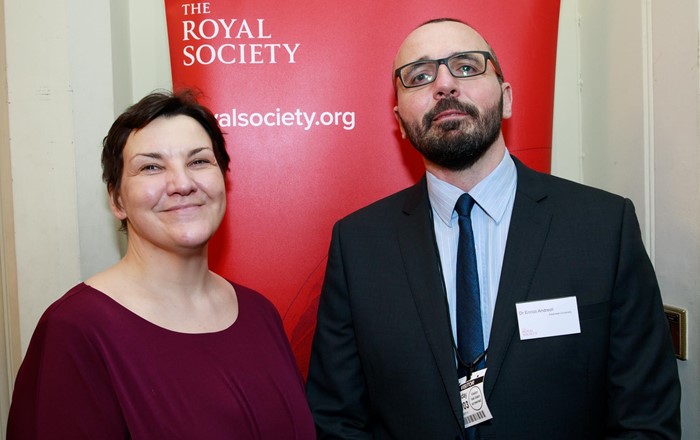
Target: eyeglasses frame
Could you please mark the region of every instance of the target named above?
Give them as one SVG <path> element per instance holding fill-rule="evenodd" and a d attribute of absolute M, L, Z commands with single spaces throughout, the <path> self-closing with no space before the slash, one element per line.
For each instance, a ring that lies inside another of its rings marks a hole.
<path fill-rule="evenodd" d="M 470 51 L 459 52 L 444 58 L 433 60 L 419 60 L 411 62 L 397 68 L 394 73 L 394 78 L 398 77 L 401 83 L 404 88 L 414 88 L 421 87 L 433 83 L 437 78 L 440 65 L 445 65 L 449 73 L 455 78 L 462 79 L 472 78 L 484 74 L 487 70 L 488 61 L 491 61 L 498 79 L 501 83 L 503 80 L 502 72 L 499 64 L 494 55 L 488 51 L 479 51 L 474 50 Z M 466 76 L 458 76 L 454 74 L 447 63 L 451 59 L 455 57 L 471 53 L 477 53 L 483 55 L 486 61 L 484 71 L 477 74 Z M 414 64 L 427 63 L 431 63 L 429 62 L 437 63 L 436 75 L 431 81 L 420 85 L 407 86 L 404 82 L 401 76 L 401 70 Z"/>

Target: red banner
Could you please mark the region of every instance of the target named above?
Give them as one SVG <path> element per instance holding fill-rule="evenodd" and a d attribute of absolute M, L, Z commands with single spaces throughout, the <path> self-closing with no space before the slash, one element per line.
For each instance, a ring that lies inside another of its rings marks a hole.
<path fill-rule="evenodd" d="M 421 158 L 401 137 L 393 114 L 392 61 L 401 42 L 414 27 L 432 18 L 449 17 L 465 20 L 481 32 L 497 53 L 506 80 L 513 85 L 513 117 L 503 125 L 508 149 L 530 166 L 548 173 L 550 164 L 555 62 L 559 1 L 551 0 L 429 1 L 382 2 L 375 0 L 332 2 L 313 0 L 282 2 L 274 0 L 188 2 L 165 0 L 174 88 L 195 87 L 204 93 L 203 103 L 214 111 L 225 134 L 232 159 L 228 180 L 228 211 L 223 223 L 210 245 L 211 269 L 232 280 L 260 291 L 278 307 L 301 369 L 305 374 L 332 225 L 336 220 L 362 206 L 414 183 L 424 174 Z"/>

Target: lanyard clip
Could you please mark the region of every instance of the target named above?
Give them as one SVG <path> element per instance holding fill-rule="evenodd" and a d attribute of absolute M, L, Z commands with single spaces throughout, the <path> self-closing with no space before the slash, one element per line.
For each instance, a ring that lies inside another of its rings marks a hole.
<path fill-rule="evenodd" d="M 468 366 L 467 364 L 467 377 L 466 375 L 467 380 L 471 380 L 471 375 L 476 371 L 478 367 L 482 362 L 486 360 L 487 350 L 483 350 L 485 351 L 483 352 L 476 357 Z"/>

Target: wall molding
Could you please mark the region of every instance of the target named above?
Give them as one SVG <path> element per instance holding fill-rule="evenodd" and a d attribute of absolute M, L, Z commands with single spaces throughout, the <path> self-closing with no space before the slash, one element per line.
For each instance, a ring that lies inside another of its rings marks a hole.
<path fill-rule="evenodd" d="M 643 67 L 642 71 L 643 91 L 643 132 L 644 140 L 643 145 L 644 167 L 644 195 L 646 208 L 644 212 L 644 238 L 651 261 L 655 263 L 655 239 L 656 235 L 655 230 L 655 146 L 654 89 L 652 15 L 652 0 L 642 0 L 642 57 Z"/>
<path fill-rule="evenodd" d="M 2 362 L 0 362 L 0 415 L 2 434 L 6 429 L 6 419 L 10 404 L 14 378 L 21 362 L 21 347 L 19 333 L 19 315 L 16 262 L 15 250 L 12 188 L 9 125 L 9 106 L 7 83 L 4 1 L 0 0 L 0 134 L 0 193 L 0 353 L 2 353 Z"/>

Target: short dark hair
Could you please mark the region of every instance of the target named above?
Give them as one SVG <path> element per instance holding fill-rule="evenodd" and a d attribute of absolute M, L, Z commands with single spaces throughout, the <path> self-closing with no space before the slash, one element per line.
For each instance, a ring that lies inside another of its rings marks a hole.
<path fill-rule="evenodd" d="M 118 201 L 124 164 L 123 159 L 123 151 L 131 133 L 144 127 L 159 117 L 171 117 L 179 115 L 189 116 L 194 119 L 204 128 L 212 142 L 213 151 L 221 172 L 224 176 L 228 169 L 230 158 L 226 150 L 224 137 L 219 127 L 215 116 L 209 109 L 198 103 L 196 94 L 191 90 L 185 89 L 175 93 L 168 91 L 155 91 L 149 94 L 133 105 L 128 108 L 115 120 L 103 142 L 101 161 L 103 170 L 102 177 L 115 205 L 120 206 Z M 122 219 L 120 230 L 127 231 L 127 221 Z"/>

